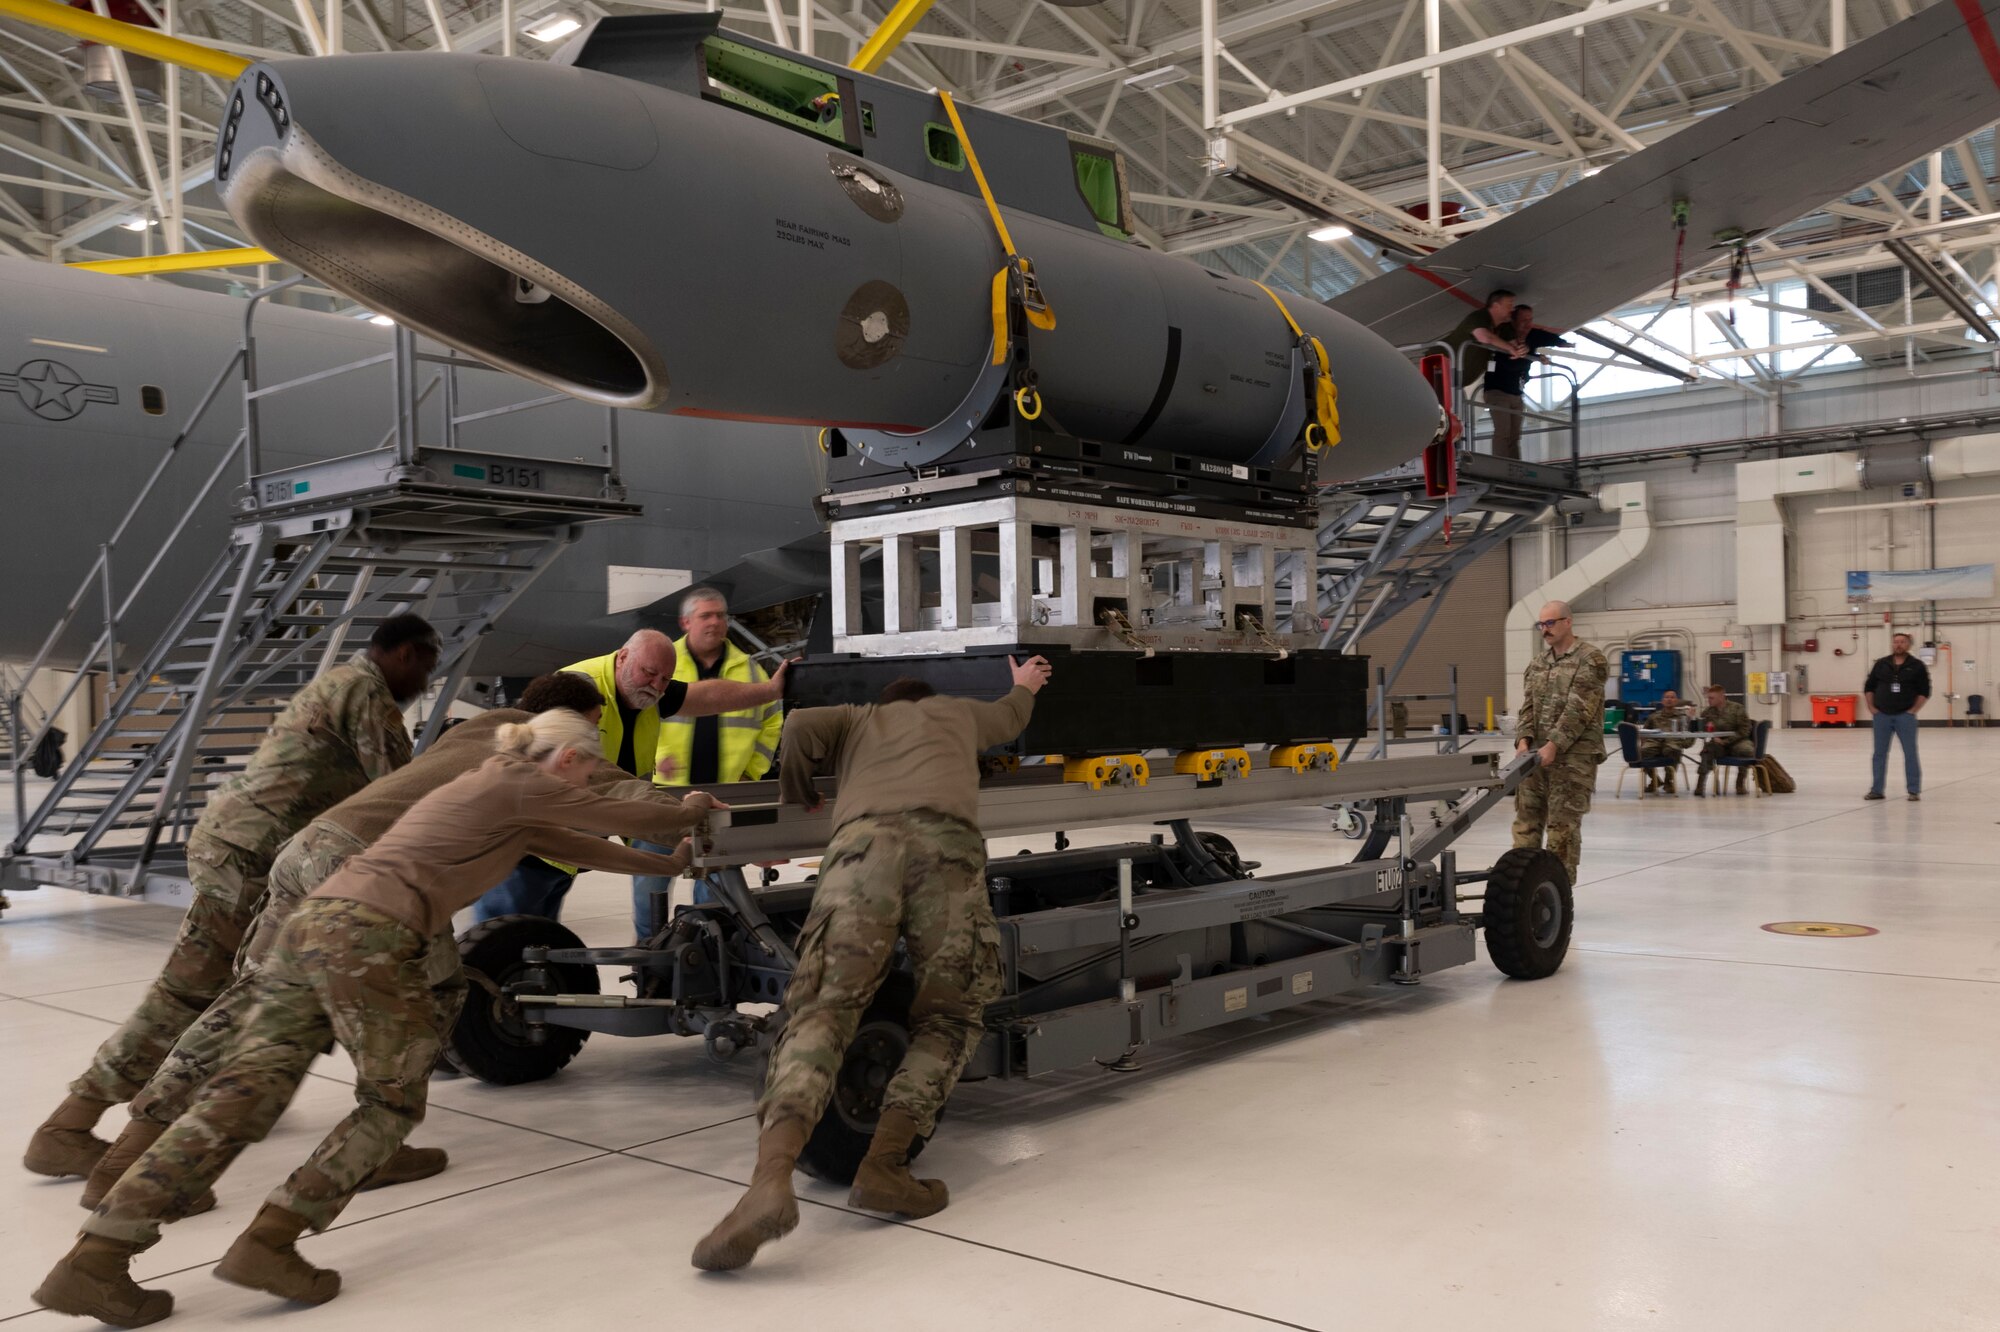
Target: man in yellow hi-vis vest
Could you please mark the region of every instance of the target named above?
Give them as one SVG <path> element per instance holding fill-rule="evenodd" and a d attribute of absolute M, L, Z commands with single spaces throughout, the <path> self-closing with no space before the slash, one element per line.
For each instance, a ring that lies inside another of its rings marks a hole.
<path fill-rule="evenodd" d="M 691 715 L 688 711 L 660 722 L 656 783 L 669 786 L 696 786 L 761 780 L 772 766 L 783 721 L 782 705 L 776 700 L 719 715 Z M 729 611 L 725 595 L 715 587 L 699 586 L 682 595 L 679 612 L 683 638 L 677 642 L 676 680 L 690 684 L 719 680 L 757 684 L 767 681 L 766 673 L 729 639 Z M 662 922 L 653 916 L 654 893 L 668 888 L 671 881 L 649 876 L 635 876 L 633 898 L 635 936 L 642 941 L 651 937 Z M 707 894 L 698 887 L 695 899 L 706 900 Z"/>
<path fill-rule="evenodd" d="M 605 702 L 599 722 L 603 758 L 635 776 L 650 774 L 656 765 L 661 721 L 665 717 L 711 715 L 760 706 L 781 696 L 783 671 L 760 683 L 717 679 L 686 682 L 675 679 L 676 653 L 672 640 L 656 629 L 639 630 L 617 652 L 576 663 L 563 669 L 592 680 Z M 483 921 L 505 914 L 530 914 L 556 918 L 577 869 L 528 856 L 501 883 L 481 897 L 474 907 L 475 920 Z"/>

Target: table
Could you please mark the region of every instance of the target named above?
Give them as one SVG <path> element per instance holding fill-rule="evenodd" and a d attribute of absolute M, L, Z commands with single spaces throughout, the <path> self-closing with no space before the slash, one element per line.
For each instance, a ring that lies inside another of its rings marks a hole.
<path fill-rule="evenodd" d="M 1712 741 L 1727 744 L 1738 738 L 1736 733 L 1729 731 L 1675 731 L 1638 727 L 1637 734 L 1643 740 L 1689 741 L 1692 748 L 1692 742 L 1699 741 L 1705 744 Z M 1679 759 L 1685 756 L 1678 750 L 1674 756 Z"/>

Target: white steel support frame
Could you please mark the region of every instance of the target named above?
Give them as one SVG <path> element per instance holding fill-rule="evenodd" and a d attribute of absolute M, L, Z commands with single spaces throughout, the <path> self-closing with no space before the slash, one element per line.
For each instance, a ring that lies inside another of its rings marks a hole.
<path fill-rule="evenodd" d="M 1311 612 L 1317 567 L 1317 538 L 1312 530 L 1132 510 L 1046 499 L 997 497 L 834 521 L 829 531 L 834 651 L 895 656 L 945 646 L 1063 645 L 1078 650 L 1146 651 L 1155 650 L 1285 651 L 1310 645 L 1317 633 Z M 1095 609 L 1106 602 L 1121 605 L 1134 634 L 1127 638 L 1102 624 Z M 865 570 L 880 567 L 880 596 L 865 592 Z M 1247 609 L 1258 626 L 1249 630 L 1239 618 Z"/>

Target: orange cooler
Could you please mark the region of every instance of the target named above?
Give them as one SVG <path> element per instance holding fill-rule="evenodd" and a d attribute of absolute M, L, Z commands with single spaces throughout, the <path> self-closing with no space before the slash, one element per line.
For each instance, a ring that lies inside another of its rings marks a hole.
<path fill-rule="evenodd" d="M 1811 695 L 1813 724 L 1817 726 L 1852 726 L 1856 724 L 1859 701 L 1859 696 L 1854 694 Z"/>

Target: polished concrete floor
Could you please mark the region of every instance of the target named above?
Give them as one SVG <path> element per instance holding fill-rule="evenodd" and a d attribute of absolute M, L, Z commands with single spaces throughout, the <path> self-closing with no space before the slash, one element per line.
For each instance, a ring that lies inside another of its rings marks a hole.
<path fill-rule="evenodd" d="M 174 1227 L 137 1272 L 176 1293 L 179 1325 L 314 1328 L 716 1326 L 881 1329 L 1476 1327 L 1482 1329 L 1947 1329 L 2000 1327 L 2000 732 L 1924 732 L 1925 802 L 1865 804 L 1865 735 L 1791 732 L 1778 746 L 1801 791 L 1764 800 L 1613 799 L 1610 766 L 1586 826 L 1575 942 L 1565 969 L 1545 982 L 1506 982 L 1482 960 L 1406 989 L 1372 991 L 1150 1050 L 1139 1073 L 1072 1072 L 1025 1085 L 967 1085 L 923 1163 L 951 1182 L 951 1209 L 916 1225 L 891 1224 L 847 1210 L 841 1192 L 802 1179 L 803 1225 L 742 1274 L 707 1277 L 686 1265 L 690 1245 L 735 1198 L 753 1160 L 752 1067 L 711 1065 L 696 1042 L 594 1040 L 559 1079 L 520 1089 L 441 1081 L 416 1141 L 450 1149 L 454 1166 L 433 1181 L 364 1195 L 306 1253 L 345 1272 L 345 1294 L 319 1310 L 286 1309 L 207 1275 L 262 1194 L 305 1154 L 350 1102 L 338 1057 L 323 1060 L 289 1116 L 222 1179 L 218 1210 Z M 19 895 L 0 923 L 0 1140 L 13 1152 L 158 967 L 176 924 L 173 911 L 50 890 Z M 15 1172 L 0 1194 L 0 1321 L 34 1329 L 68 1322 L 33 1308 L 27 1292 L 71 1240 L 78 1187 Z M 1222 829 L 1272 869 L 1346 856 L 1317 811 L 1300 810 Z M 624 883 L 596 875 L 573 894 L 568 918 L 591 943 L 627 939 Z M 1797 918 L 1869 924 L 1881 933 L 1855 940 L 1780 936 L 1760 926 Z M 1505 845 L 1506 819 L 1496 814 L 1463 842 L 1468 862 Z"/>

